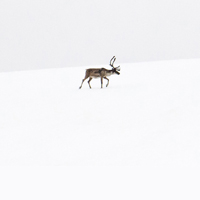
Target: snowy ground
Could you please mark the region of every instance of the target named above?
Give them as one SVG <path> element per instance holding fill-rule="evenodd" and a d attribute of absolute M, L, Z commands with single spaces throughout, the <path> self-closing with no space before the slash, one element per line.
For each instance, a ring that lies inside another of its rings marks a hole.
<path fill-rule="evenodd" d="M 121 76 L 110 76 L 110 84 L 108 88 L 100 89 L 100 79 L 92 80 L 91 85 L 93 89 L 89 89 L 87 81 L 83 84 L 82 90 L 78 89 L 84 76 L 86 67 L 78 67 L 29 71 L 0 73 L 0 165 L 66 165 L 114 165 L 151 166 L 200 166 L 200 93 L 199 89 L 200 83 L 200 59 L 192 60 L 166 61 L 143 63 L 121 64 Z M 110 67 L 108 66 L 96 66 L 100 67 Z"/>

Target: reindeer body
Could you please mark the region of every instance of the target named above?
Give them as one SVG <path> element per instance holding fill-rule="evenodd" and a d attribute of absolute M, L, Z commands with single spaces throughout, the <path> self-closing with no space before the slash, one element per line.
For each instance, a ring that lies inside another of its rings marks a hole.
<path fill-rule="evenodd" d="M 110 70 L 103 68 L 90 68 L 86 70 L 86 76 L 93 78 L 96 78 L 110 76 L 112 74 L 112 70 Z"/>
<path fill-rule="evenodd" d="M 88 78 L 89 78 L 88 83 L 91 90 L 91 88 L 90 81 L 94 78 L 100 78 L 101 80 L 101 88 L 103 88 L 103 79 L 106 79 L 107 80 L 107 84 L 106 87 L 107 87 L 109 83 L 109 78 L 108 80 L 107 76 L 110 76 L 114 74 L 118 74 L 119 76 L 120 72 L 119 74 L 120 69 L 119 68 L 120 66 L 116 68 L 113 65 L 115 61 L 115 59 L 117 58 L 113 57 L 110 62 L 110 66 L 111 65 L 113 69 L 109 70 L 104 68 L 92 68 L 86 69 L 85 77 L 82 81 L 82 83 L 80 87 L 78 88 L 81 89 L 84 81 Z M 113 61 L 111 64 L 112 59 Z"/>

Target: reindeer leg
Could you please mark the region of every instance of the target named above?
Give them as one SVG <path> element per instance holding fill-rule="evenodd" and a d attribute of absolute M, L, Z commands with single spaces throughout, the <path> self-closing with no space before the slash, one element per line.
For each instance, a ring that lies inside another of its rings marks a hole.
<path fill-rule="evenodd" d="M 101 77 L 101 88 L 103 88 L 103 77 Z"/>
<path fill-rule="evenodd" d="M 88 83 L 91 90 L 90 80 L 91 81 L 92 80 L 91 76 L 88 81 Z"/>
<path fill-rule="evenodd" d="M 80 87 L 78 88 L 81 89 L 83 84 L 83 83 L 89 76 L 89 72 L 90 71 L 86 70 L 84 80 L 83 78 L 82 83 Z"/>
<path fill-rule="evenodd" d="M 81 89 L 82 88 L 83 82 L 88 78 L 84 78 L 82 81 L 81 86 L 78 88 Z"/>
<path fill-rule="evenodd" d="M 109 79 L 106 77 L 103 78 L 106 79 L 108 81 L 106 87 L 108 87 L 109 83 Z"/>

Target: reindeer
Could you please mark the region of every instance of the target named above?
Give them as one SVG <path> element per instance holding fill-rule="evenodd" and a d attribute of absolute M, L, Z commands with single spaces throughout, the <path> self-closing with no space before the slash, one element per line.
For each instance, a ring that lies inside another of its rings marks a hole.
<path fill-rule="evenodd" d="M 103 68 L 94 68 L 86 69 L 85 77 L 82 81 L 81 86 L 78 88 L 81 89 L 84 81 L 88 78 L 89 78 L 88 83 L 91 90 L 91 86 L 90 83 L 93 78 L 101 78 L 101 88 L 103 88 L 103 79 L 106 79 L 107 80 L 107 84 L 106 87 L 108 87 L 109 83 L 109 78 L 108 80 L 107 76 L 110 76 L 114 74 L 120 75 L 120 66 L 116 67 L 113 66 L 116 59 L 116 58 L 114 55 L 110 61 L 110 66 L 113 68 L 110 70 Z"/>

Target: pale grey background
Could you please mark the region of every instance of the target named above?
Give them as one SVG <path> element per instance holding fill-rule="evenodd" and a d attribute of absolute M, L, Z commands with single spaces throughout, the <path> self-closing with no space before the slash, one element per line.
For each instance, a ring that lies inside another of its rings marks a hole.
<path fill-rule="evenodd" d="M 4 71 L 36 69 L 59 67 L 95 65 L 107 65 L 111 57 L 115 54 L 119 63 L 128 62 L 148 61 L 173 59 L 192 58 L 200 58 L 200 0 L 111 0 L 76 0 L 7 0 L 0 0 L 0 71 Z"/>

